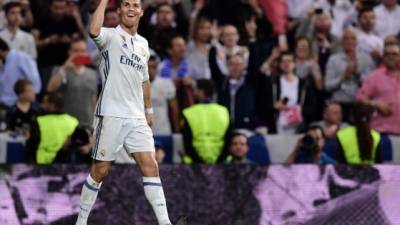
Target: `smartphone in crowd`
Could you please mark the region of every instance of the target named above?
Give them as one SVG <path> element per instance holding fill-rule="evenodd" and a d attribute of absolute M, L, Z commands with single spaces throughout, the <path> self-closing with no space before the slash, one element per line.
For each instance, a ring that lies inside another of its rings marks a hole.
<path fill-rule="evenodd" d="M 93 62 L 92 61 L 89 55 L 83 54 L 79 55 L 77 55 L 74 59 L 75 66 L 76 65 L 89 65 Z"/>

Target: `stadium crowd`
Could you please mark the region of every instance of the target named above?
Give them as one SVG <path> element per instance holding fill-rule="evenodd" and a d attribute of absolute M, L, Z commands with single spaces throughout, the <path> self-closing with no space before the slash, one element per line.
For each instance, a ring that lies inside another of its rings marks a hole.
<path fill-rule="evenodd" d="M 380 162 L 379 135 L 400 135 L 400 14 L 400 6 L 397 0 L 142 0 L 144 11 L 138 33 L 147 39 L 151 50 L 148 67 L 152 89 L 154 116 L 153 131 L 155 135 L 169 135 L 182 132 L 186 154 L 183 158 L 184 162 L 213 163 L 228 161 L 240 163 L 251 163 L 246 157 L 248 138 L 237 131 L 249 130 L 265 134 L 291 135 L 305 134 L 287 162 L 334 162 L 363 163 Z M 49 163 L 74 161 L 79 156 L 81 161 L 90 161 L 89 154 L 92 142 L 91 129 L 96 102 L 101 92 L 104 72 L 97 69 L 102 58 L 113 57 L 98 51 L 88 32 L 88 24 L 99 0 L 0 0 L 0 130 L 26 136 L 26 146 L 29 153 L 28 162 Z M 318 146 L 323 146 L 317 141 L 325 138 L 339 139 L 342 154 L 335 159 L 324 156 Z M 116 27 L 119 23 L 118 8 L 115 1 L 109 1 L 110 5 L 105 14 L 104 27 Z M 56 151 L 49 161 L 38 156 L 37 151 L 48 147 L 43 139 L 61 139 L 55 144 Z M 300 153 L 310 143 L 316 148 L 310 160 Z M 347 147 L 358 143 L 361 159 L 354 159 Z M 77 156 L 67 150 L 78 146 L 79 152 Z M 354 134 L 359 140 L 351 140 L 344 138 Z M 211 133 L 206 137 L 199 137 L 203 133 Z M 354 126 L 356 130 L 342 130 Z M 199 125 L 199 117 L 203 124 Z M 63 117 L 48 117 L 54 115 Z"/>

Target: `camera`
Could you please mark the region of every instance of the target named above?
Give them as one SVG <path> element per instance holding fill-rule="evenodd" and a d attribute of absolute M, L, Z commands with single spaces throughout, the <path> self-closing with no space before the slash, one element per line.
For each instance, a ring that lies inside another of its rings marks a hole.
<path fill-rule="evenodd" d="M 310 135 L 305 135 L 301 140 L 301 145 L 304 150 L 310 150 L 316 147 L 317 146 L 317 142 L 314 137 L 313 137 Z"/>
<path fill-rule="evenodd" d="M 84 146 L 88 144 L 90 139 L 90 132 L 88 128 L 84 127 L 78 127 L 74 132 L 71 137 L 71 146 L 74 147 L 78 148 Z"/>

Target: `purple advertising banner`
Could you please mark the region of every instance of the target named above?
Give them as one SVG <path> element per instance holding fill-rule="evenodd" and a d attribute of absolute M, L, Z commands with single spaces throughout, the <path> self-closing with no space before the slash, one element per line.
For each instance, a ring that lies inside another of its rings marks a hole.
<path fill-rule="evenodd" d="M 175 222 L 179 217 L 186 216 L 188 225 L 400 225 L 400 166 L 389 165 L 375 166 L 325 166 L 305 165 L 293 166 L 275 165 L 266 167 L 238 166 L 196 166 L 169 165 L 161 167 L 161 173 L 171 219 Z M 15 165 L 11 166 L 0 166 L 0 225 L 73 225 L 78 212 L 80 192 L 87 175 L 89 166 L 83 165 L 55 165 L 46 167 L 26 165 Z M 144 197 L 140 174 L 134 165 L 116 165 L 104 182 L 93 210 L 90 216 L 88 225 L 157 225 L 155 217 Z"/>

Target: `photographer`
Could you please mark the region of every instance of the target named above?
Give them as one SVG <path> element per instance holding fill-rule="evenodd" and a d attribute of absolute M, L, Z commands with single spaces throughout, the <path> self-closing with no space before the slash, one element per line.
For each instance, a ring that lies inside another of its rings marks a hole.
<path fill-rule="evenodd" d="M 296 163 L 310 163 L 331 164 L 336 162 L 328 156 L 323 153 L 323 147 L 325 143 L 325 137 L 322 128 L 318 126 L 310 126 L 303 137 L 299 140 L 293 152 L 291 153 L 285 163 L 291 164 Z"/>
<path fill-rule="evenodd" d="M 76 129 L 64 146 L 63 149 L 58 152 L 56 157 L 54 161 L 56 163 L 89 163 L 92 161 L 91 156 L 91 149 L 93 145 L 93 141 L 92 134 L 90 128 L 82 126 L 77 128 Z"/>

